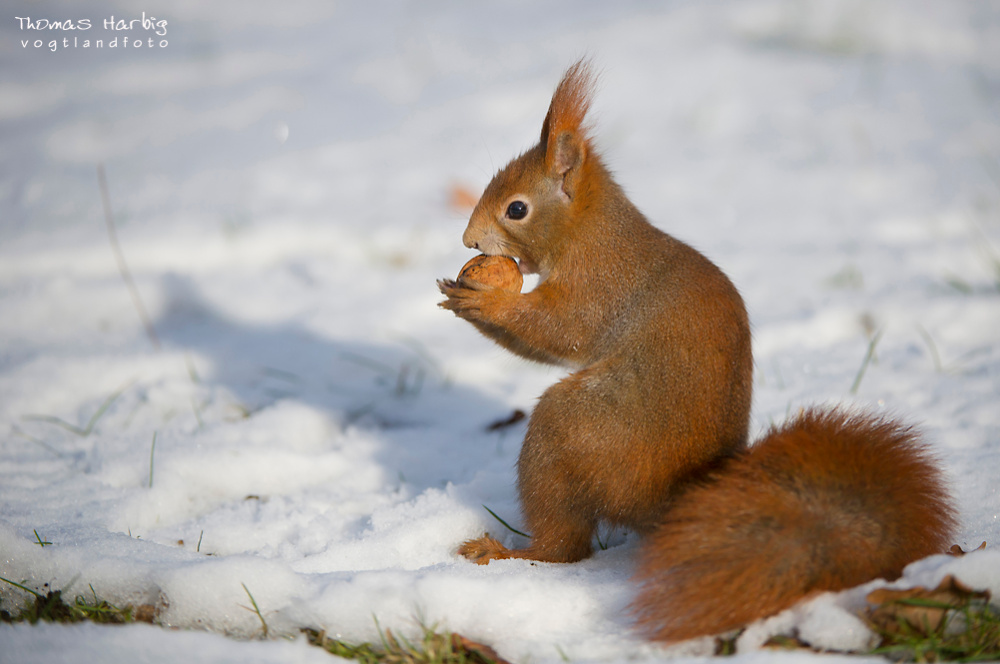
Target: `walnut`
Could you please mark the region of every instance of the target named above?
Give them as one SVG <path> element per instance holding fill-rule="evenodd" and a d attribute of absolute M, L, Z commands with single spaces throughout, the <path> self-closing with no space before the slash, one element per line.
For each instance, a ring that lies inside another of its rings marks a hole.
<path fill-rule="evenodd" d="M 505 256 L 496 256 L 478 255 L 464 265 L 459 274 L 459 279 L 514 292 L 520 292 L 523 282 L 523 278 L 515 260 Z"/>

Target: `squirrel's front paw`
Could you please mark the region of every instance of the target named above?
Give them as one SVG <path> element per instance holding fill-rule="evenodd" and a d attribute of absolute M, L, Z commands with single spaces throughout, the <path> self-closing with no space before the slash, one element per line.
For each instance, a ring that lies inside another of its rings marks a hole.
<path fill-rule="evenodd" d="M 482 307 L 484 290 L 479 284 L 467 283 L 463 280 L 442 279 L 437 282 L 440 291 L 448 298 L 439 304 L 440 307 L 453 311 L 459 317 L 469 319 L 479 319 Z"/>
<path fill-rule="evenodd" d="M 460 555 L 471 561 L 481 565 L 487 564 L 492 560 L 506 558 L 509 551 L 505 546 L 496 539 L 485 533 L 482 537 L 464 542 L 459 548 L 457 552 Z"/>

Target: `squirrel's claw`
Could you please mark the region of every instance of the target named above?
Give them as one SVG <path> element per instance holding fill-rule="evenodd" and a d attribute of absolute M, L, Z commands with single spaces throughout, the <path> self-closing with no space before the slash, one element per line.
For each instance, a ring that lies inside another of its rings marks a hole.
<path fill-rule="evenodd" d="M 504 558 L 508 557 L 509 550 L 500 542 L 487 533 L 479 538 L 464 542 L 459 548 L 457 553 L 467 559 L 480 565 L 488 564 L 491 560 Z"/>
<path fill-rule="evenodd" d="M 462 279 L 455 280 L 449 279 L 439 279 L 437 283 L 439 290 L 448 298 L 437 305 L 442 308 L 453 311 L 458 316 L 464 318 L 477 317 L 482 302 L 481 295 L 485 290 L 477 287 L 476 282 L 468 282 Z"/>

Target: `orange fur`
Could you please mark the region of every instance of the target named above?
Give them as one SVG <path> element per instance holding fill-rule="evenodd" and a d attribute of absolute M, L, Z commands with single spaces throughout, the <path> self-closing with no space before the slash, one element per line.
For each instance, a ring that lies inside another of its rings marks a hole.
<path fill-rule="evenodd" d="M 560 137 L 573 136 L 589 152 L 590 144 L 583 122 L 590 108 L 595 79 L 589 62 L 580 59 L 565 74 L 554 93 L 541 130 L 540 144 L 546 146 L 546 154 L 549 165 L 558 152 Z"/>
<path fill-rule="evenodd" d="M 879 577 L 895 579 L 910 561 L 945 551 L 955 522 L 941 475 L 912 430 L 891 421 L 839 411 L 810 411 L 770 433 L 748 451 L 678 499 L 666 514 L 664 523 L 644 544 L 636 575 L 641 589 L 634 607 L 642 630 L 653 639 L 673 641 L 723 632 L 788 608 L 811 593 L 849 588 Z"/>
<path fill-rule="evenodd" d="M 537 288 L 521 294 L 462 279 L 438 282 L 448 309 L 509 350 L 526 358 L 570 367 L 574 372 L 545 391 L 531 417 L 518 462 L 518 491 L 531 542 L 522 549 L 508 549 L 489 536 L 468 541 L 459 553 L 481 564 L 506 557 L 570 563 L 589 556 L 598 523 L 621 525 L 650 536 L 639 575 L 644 585 L 637 606 L 640 626 L 654 638 L 675 639 L 719 629 L 783 608 L 810 591 L 860 582 L 881 574 L 898 573 L 904 563 L 937 550 L 951 526 L 951 513 L 935 471 L 898 425 L 836 414 L 806 416 L 746 453 L 752 381 L 749 322 L 741 296 L 723 272 L 695 249 L 653 227 L 623 193 L 592 148 L 583 125 L 594 79 L 586 62 L 570 67 L 554 93 L 538 143 L 497 172 L 473 211 L 462 241 L 483 253 L 519 259 L 522 271 L 541 274 Z M 823 548 L 819 532 L 799 508 L 803 500 L 818 523 L 833 523 L 839 536 L 857 535 L 843 548 Z M 913 516 L 933 520 L 938 524 L 923 532 L 906 524 Z M 758 548 L 776 555 L 769 566 L 746 548 Z M 788 550 L 813 552 L 797 563 L 785 562 Z M 740 607 L 738 615 L 707 596 L 712 594 Z M 787 514 L 789 531 L 768 529 L 769 519 L 781 524 Z M 752 591 L 734 601 L 732 583 Z M 874 480 L 887 473 L 910 473 L 883 483 Z M 895 555 L 874 551 L 880 545 L 897 545 Z M 912 492 L 916 501 L 907 508 L 899 498 Z M 787 573 L 786 585 L 770 585 Z M 926 480 L 929 491 L 915 490 Z"/>

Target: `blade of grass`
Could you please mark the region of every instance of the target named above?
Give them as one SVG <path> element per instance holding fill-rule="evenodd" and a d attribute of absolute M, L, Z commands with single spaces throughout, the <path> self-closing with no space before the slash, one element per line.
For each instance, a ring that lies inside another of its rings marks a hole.
<path fill-rule="evenodd" d="M 340 358 L 355 364 L 369 369 L 381 375 L 388 377 L 394 376 L 398 371 L 391 366 L 382 362 L 375 360 L 360 354 L 348 351 L 345 351 L 340 354 Z"/>
<path fill-rule="evenodd" d="M 155 430 L 152 439 L 151 449 L 150 453 L 149 470 L 149 488 L 153 488 L 154 468 L 154 458 L 155 448 L 157 437 L 157 433 Z"/>
<path fill-rule="evenodd" d="M 929 332 L 921 325 L 917 323 L 916 328 L 928 348 L 932 358 L 936 373 L 943 373 L 943 367 L 938 350 L 934 341 Z"/>
<path fill-rule="evenodd" d="M 45 599 L 43 595 L 32 589 L 18 583 L 10 580 L 0 576 L 0 581 L 3 581 L 7 583 L 23 590 L 39 598 Z"/>
<path fill-rule="evenodd" d="M 81 437 L 85 437 L 89 434 L 85 429 L 67 422 L 59 417 L 47 415 L 39 415 L 29 414 L 21 418 L 27 421 L 35 421 L 48 423 L 57 425 Z"/>
<path fill-rule="evenodd" d="M 14 424 L 11 428 L 11 433 L 30 442 L 37 444 L 58 457 L 62 457 L 65 455 L 62 452 L 41 440 L 26 433 Z"/>
<path fill-rule="evenodd" d="M 107 397 L 90 419 L 85 427 L 82 428 L 55 416 L 30 414 L 22 417 L 24 420 L 45 422 L 57 425 L 81 437 L 86 437 L 90 435 L 97 423 L 110 407 L 135 381 L 131 380 Z"/>
<path fill-rule="evenodd" d="M 866 371 L 874 356 L 876 347 L 884 330 L 880 330 L 872 336 L 864 359 L 852 385 L 850 391 L 850 395 L 856 395 Z"/>
<path fill-rule="evenodd" d="M 491 515 L 505 527 L 512 532 L 516 534 L 528 538 L 532 537 L 530 535 L 516 529 L 511 526 L 503 519 L 494 512 L 488 507 L 486 505 L 482 505 Z"/>
<path fill-rule="evenodd" d="M 190 354 L 186 354 L 185 357 L 186 366 L 190 380 L 195 384 L 200 384 L 201 380 Z"/>
<path fill-rule="evenodd" d="M 264 638 L 268 638 L 268 626 L 253 596 L 245 584 L 241 583 L 252 604 L 255 611 L 262 625 Z"/>
<path fill-rule="evenodd" d="M 139 293 L 126 262 L 118 240 L 110 200 L 106 175 L 103 163 L 99 163 L 96 168 L 109 239 L 121 276 L 128 289 L 134 305 L 153 347 L 158 350 L 162 347 L 153 325 L 146 311 Z"/>
<path fill-rule="evenodd" d="M 194 397 L 191 397 L 190 401 L 195 418 L 198 430 L 204 429 L 204 423 L 201 414 L 201 408 Z"/>
<path fill-rule="evenodd" d="M 264 375 L 283 380 L 287 382 L 298 384 L 302 383 L 302 378 L 294 373 L 286 370 L 264 366 L 260 370 Z"/>
<path fill-rule="evenodd" d="M 430 352 L 422 342 L 415 338 L 403 335 L 397 338 L 401 343 L 405 345 L 417 355 L 425 364 L 439 375 L 443 377 L 445 373 L 441 363 Z"/>

